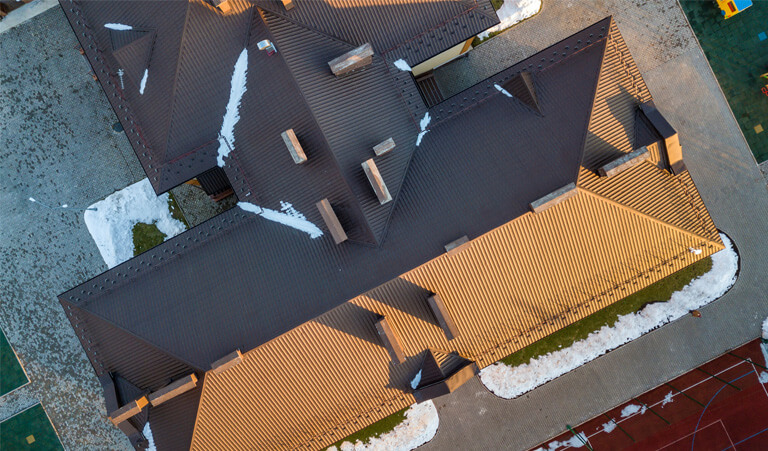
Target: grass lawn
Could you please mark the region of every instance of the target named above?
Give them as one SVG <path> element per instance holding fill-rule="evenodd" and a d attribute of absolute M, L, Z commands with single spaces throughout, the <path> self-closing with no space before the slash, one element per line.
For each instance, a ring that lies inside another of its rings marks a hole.
<path fill-rule="evenodd" d="M 341 443 L 346 442 L 354 443 L 359 440 L 364 443 L 371 439 L 391 431 L 399 424 L 405 420 L 405 413 L 408 408 L 405 408 L 347 437 L 332 445 L 340 449 Z"/>
<path fill-rule="evenodd" d="M 529 363 L 532 359 L 560 349 L 569 347 L 572 343 L 586 338 L 590 333 L 600 329 L 604 325 L 613 326 L 620 316 L 639 311 L 644 306 L 649 303 L 669 300 L 674 292 L 680 290 L 692 280 L 708 272 L 712 266 L 711 258 L 707 257 L 643 289 L 598 311 L 593 314 L 559 330 L 532 344 L 500 360 L 511 367 Z"/>
<path fill-rule="evenodd" d="M 41 404 L 38 404 L 0 423 L 0 449 L 9 451 L 24 450 L 64 450 Z"/>
<path fill-rule="evenodd" d="M 4 334 L 0 330 L 0 396 L 5 394 L 28 383 L 28 379 L 17 358 L 13 350 L 9 344 Z"/>
<path fill-rule="evenodd" d="M 133 228 L 134 257 L 160 244 L 166 239 L 166 235 L 160 231 L 155 224 L 136 223 Z M 180 208 L 177 203 L 173 194 L 169 193 L 168 207 L 172 217 L 177 220 L 181 221 L 188 230 L 189 225 Z"/>
<path fill-rule="evenodd" d="M 768 84 L 768 80 L 759 78 L 761 74 L 768 73 L 768 1 L 760 0 L 753 2 L 753 6 L 726 20 L 720 15 L 720 11 L 713 1 L 681 0 L 681 5 L 701 45 L 745 137 L 758 162 L 768 160 L 768 96 L 760 90 Z"/>

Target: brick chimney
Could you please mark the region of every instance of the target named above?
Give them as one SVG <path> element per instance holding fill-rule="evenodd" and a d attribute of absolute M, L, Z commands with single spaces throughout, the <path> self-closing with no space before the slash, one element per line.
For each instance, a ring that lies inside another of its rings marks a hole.
<path fill-rule="evenodd" d="M 371 64 L 372 63 L 373 49 L 370 43 L 366 43 L 332 60 L 328 63 L 333 74 L 337 76 L 341 76 Z"/>
<path fill-rule="evenodd" d="M 362 163 L 363 169 L 381 205 L 393 200 L 373 159 L 372 158 Z"/>

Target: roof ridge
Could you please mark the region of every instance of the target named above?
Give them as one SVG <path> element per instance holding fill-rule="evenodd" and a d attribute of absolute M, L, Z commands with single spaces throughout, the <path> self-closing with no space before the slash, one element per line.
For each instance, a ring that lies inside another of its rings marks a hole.
<path fill-rule="evenodd" d="M 259 4 L 256 8 L 263 10 L 281 18 L 296 25 L 318 34 L 345 44 L 349 45 L 351 49 L 356 48 L 357 46 L 337 36 L 332 35 L 313 26 L 297 20 L 287 15 L 279 8 L 274 8 L 268 7 L 263 4 Z"/>
<path fill-rule="evenodd" d="M 602 195 L 582 186 L 578 186 L 579 191 L 599 199 L 605 202 L 618 207 L 642 217 L 653 222 L 675 230 L 683 234 L 699 238 L 711 244 L 715 244 L 722 248 L 723 245 L 699 234 L 655 217 Z"/>

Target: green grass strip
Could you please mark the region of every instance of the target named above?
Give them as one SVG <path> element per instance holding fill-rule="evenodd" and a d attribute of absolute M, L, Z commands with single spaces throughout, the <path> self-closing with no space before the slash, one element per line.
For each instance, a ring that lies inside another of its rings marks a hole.
<path fill-rule="evenodd" d="M 133 230 L 134 256 L 136 256 L 164 242 L 166 235 L 159 230 L 156 224 L 138 223 L 134 225 Z"/>
<path fill-rule="evenodd" d="M 378 437 L 393 430 L 398 425 L 403 422 L 406 418 L 405 414 L 408 408 L 405 408 L 361 430 L 356 432 L 332 445 L 340 449 L 342 443 L 345 442 L 356 443 L 358 440 L 365 443 L 371 439 Z"/>
<path fill-rule="evenodd" d="M 585 339 L 589 334 L 598 330 L 604 326 L 612 327 L 620 316 L 636 312 L 649 303 L 669 300 L 673 293 L 680 290 L 694 279 L 708 272 L 712 266 L 712 259 L 708 257 L 686 267 L 655 283 L 602 309 L 547 336 L 516 352 L 500 360 L 504 364 L 515 366 L 528 363 L 533 359 L 572 345 L 574 342 Z"/>

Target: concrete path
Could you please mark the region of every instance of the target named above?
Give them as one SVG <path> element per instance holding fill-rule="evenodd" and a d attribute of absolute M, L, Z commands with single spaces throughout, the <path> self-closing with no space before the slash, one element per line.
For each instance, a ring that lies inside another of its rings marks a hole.
<path fill-rule="evenodd" d="M 0 129 L 0 270 L 0 324 L 23 364 L 32 383 L 0 399 L 0 421 L 39 401 L 44 405 L 66 449 L 77 450 L 131 449 L 128 439 L 107 420 L 100 385 L 56 297 L 61 292 L 87 280 L 107 269 L 84 223 L 82 212 L 45 209 L 28 201 L 29 196 L 53 205 L 86 206 L 144 177 L 124 134 L 113 133 L 110 126 L 117 121 L 101 89 L 91 77 L 89 65 L 76 49 L 76 39 L 60 8 L 56 6 L 0 35 L 0 113 L 3 123 Z"/>
<path fill-rule="evenodd" d="M 719 300 L 702 309 L 703 318 L 686 317 L 644 336 L 517 399 L 505 400 L 492 395 L 476 378 L 452 394 L 436 400 L 441 421 L 438 433 L 424 449 L 524 449 L 535 446 L 562 432 L 567 424 L 578 424 L 758 336 L 761 322 L 768 314 L 768 280 L 765 276 L 768 265 L 768 193 L 763 178 L 700 48 L 678 5 L 664 0 L 633 1 L 607 0 L 592 2 L 545 0 L 542 11 L 536 16 L 473 50 L 468 58 L 442 70 L 441 78 L 454 70 L 460 82 L 467 86 L 609 15 L 613 15 L 660 109 L 679 132 L 686 163 L 716 225 L 733 239 L 741 255 L 741 275 L 731 291 Z"/>

